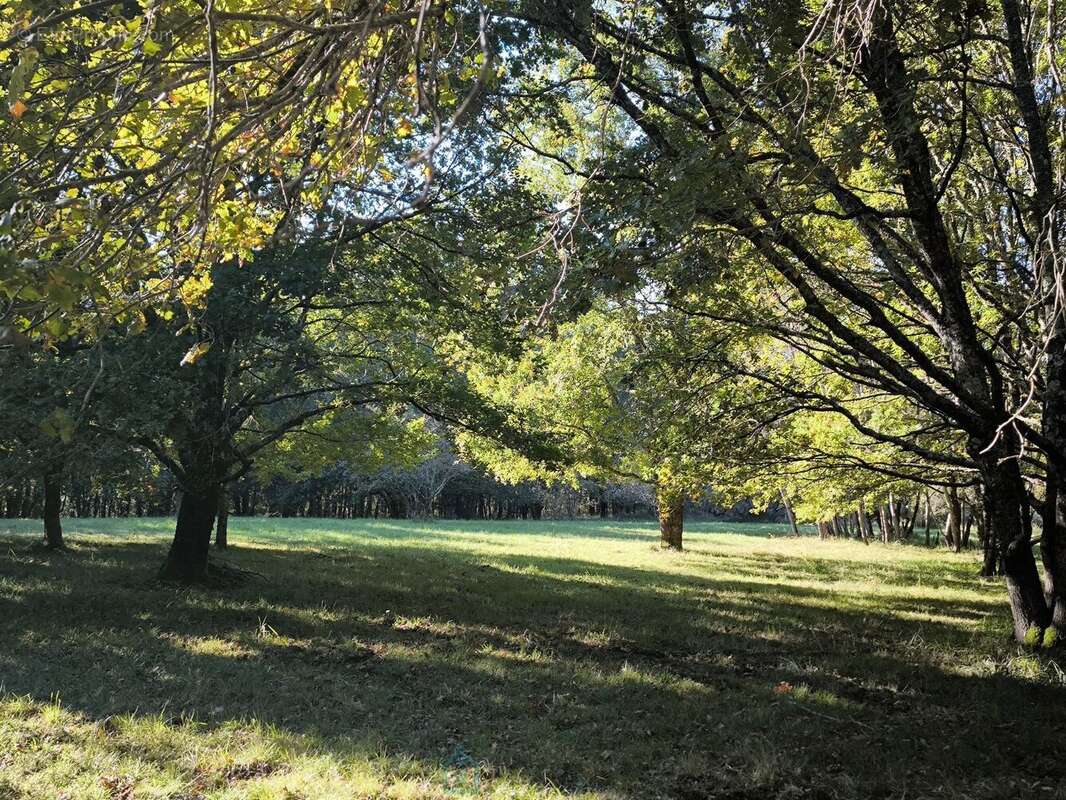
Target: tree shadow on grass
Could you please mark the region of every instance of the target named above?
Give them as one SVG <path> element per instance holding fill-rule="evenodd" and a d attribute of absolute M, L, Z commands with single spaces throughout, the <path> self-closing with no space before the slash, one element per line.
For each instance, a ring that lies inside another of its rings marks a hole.
<path fill-rule="evenodd" d="M 709 568 L 720 567 L 721 578 L 552 557 L 501 555 L 363 540 L 342 551 L 238 550 L 226 558 L 264 574 L 266 579 L 224 592 L 174 588 L 148 579 L 162 552 L 162 545 L 95 539 L 62 556 L 33 553 L 0 539 L 0 599 L 0 678 L 6 692 L 47 699 L 58 693 L 65 705 L 96 719 L 124 713 L 193 717 L 212 726 L 250 718 L 300 736 L 343 759 L 389 754 L 431 772 L 460 752 L 494 771 L 519 774 L 528 784 L 574 791 L 596 788 L 625 796 L 709 796 L 733 790 L 771 797 L 792 785 L 812 796 L 874 797 L 1009 793 L 1016 775 L 1031 774 L 1060 789 L 1066 773 L 1050 732 L 1062 731 L 1063 689 L 1000 672 L 971 675 L 990 654 L 1006 653 L 1004 613 L 995 598 L 870 597 L 836 588 L 783 584 L 780 560 L 763 554 L 707 556 Z M 794 580 L 820 580 L 828 567 L 806 560 Z M 987 633 L 972 623 L 983 616 L 993 623 Z"/>

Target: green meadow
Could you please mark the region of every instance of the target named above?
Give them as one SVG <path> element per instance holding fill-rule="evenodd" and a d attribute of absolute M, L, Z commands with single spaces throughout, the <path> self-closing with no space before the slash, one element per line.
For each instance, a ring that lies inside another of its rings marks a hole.
<path fill-rule="evenodd" d="M 780 525 L 692 523 L 683 553 L 661 551 L 652 524 L 583 522 L 407 522 L 232 518 L 231 549 L 219 559 L 248 574 L 210 588 L 181 588 L 154 580 L 174 523 L 168 519 L 68 520 L 68 552 L 40 549 L 37 521 L 0 521 L 0 799 L 314 800 L 388 798 L 989 798 L 1066 796 L 1066 764 L 1060 756 L 1065 677 L 1057 662 L 1013 645 L 1002 585 L 977 578 L 977 558 L 916 547 L 790 537 Z"/>

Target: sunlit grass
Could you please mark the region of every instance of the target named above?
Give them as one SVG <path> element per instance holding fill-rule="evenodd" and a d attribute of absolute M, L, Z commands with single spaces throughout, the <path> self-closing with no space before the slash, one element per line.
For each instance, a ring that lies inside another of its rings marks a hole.
<path fill-rule="evenodd" d="M 1023 653 L 1011 643 L 1002 585 L 978 580 L 976 557 L 914 547 L 789 537 L 781 526 L 692 524 L 682 553 L 662 552 L 653 524 L 582 522 L 427 522 L 233 519 L 226 561 L 264 576 L 230 589 L 185 589 L 157 583 L 152 576 L 165 551 L 173 520 L 68 520 L 69 554 L 53 554 L 35 547 L 37 523 L 0 521 L 0 798 L 201 799 L 650 797 L 1010 797 L 1021 791 L 1066 794 L 1062 763 L 1046 730 L 1058 725 L 1066 681 L 1056 661 Z M 1039 772 L 1017 769 L 1032 760 Z"/>

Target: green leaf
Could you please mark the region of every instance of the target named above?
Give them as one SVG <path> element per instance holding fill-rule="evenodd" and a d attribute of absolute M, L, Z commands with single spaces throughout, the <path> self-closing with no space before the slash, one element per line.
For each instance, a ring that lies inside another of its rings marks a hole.
<path fill-rule="evenodd" d="M 55 408 L 49 415 L 42 420 L 39 427 L 46 436 L 59 439 L 63 444 L 69 444 L 73 439 L 75 425 L 73 420 L 64 408 Z"/>

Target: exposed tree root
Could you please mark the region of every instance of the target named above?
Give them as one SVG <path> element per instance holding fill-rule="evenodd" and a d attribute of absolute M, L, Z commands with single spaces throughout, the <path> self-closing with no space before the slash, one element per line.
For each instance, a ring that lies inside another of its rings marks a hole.
<path fill-rule="evenodd" d="M 256 579 L 266 579 L 263 574 L 222 561 L 209 559 L 205 570 L 194 572 L 178 568 L 168 560 L 161 566 L 156 578 L 162 581 L 211 588 L 229 588 L 239 586 Z"/>

